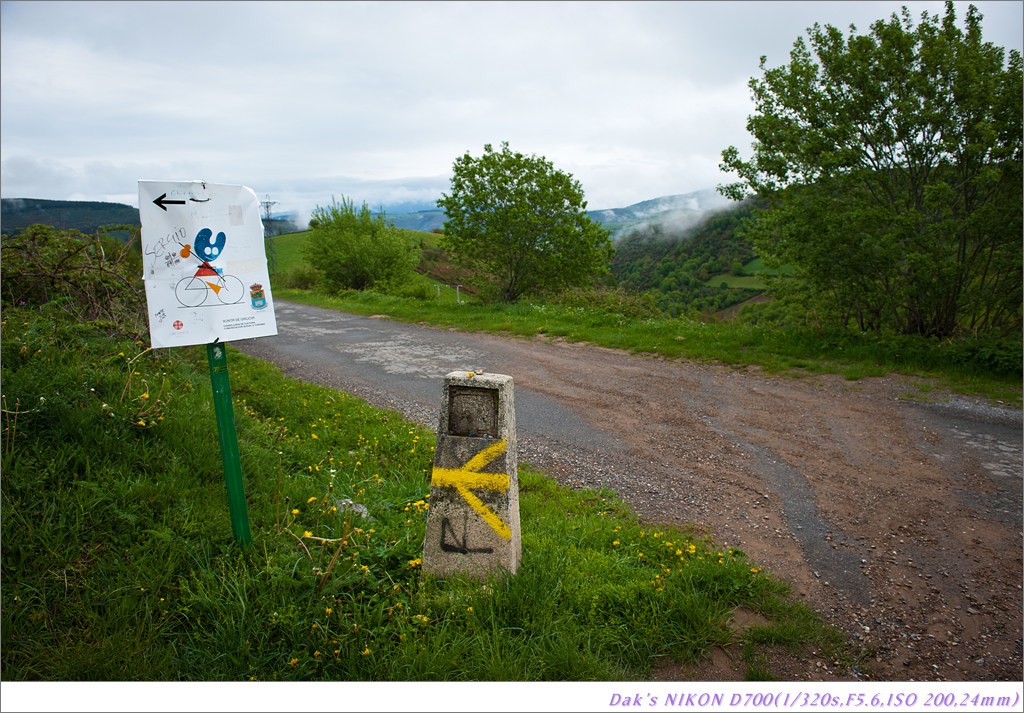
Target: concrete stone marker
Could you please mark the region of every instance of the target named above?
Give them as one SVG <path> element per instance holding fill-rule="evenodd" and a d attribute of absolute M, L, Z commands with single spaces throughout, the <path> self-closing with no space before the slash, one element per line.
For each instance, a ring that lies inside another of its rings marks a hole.
<path fill-rule="evenodd" d="M 521 561 L 521 547 L 513 379 L 506 375 L 455 371 L 445 376 L 440 420 L 432 473 L 428 517 L 422 562 L 423 572 L 437 576 L 462 573 L 481 578 L 501 570 L 515 574 Z"/>

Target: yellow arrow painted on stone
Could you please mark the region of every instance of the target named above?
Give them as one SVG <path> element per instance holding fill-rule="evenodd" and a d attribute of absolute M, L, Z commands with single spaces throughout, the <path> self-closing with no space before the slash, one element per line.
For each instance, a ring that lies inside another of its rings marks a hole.
<path fill-rule="evenodd" d="M 461 468 L 433 468 L 431 482 L 432 486 L 447 487 L 455 487 L 462 497 L 493 530 L 502 538 L 507 540 L 511 538 L 511 531 L 508 525 L 504 522 L 477 497 L 471 490 L 490 490 L 507 491 L 511 485 L 508 473 L 480 473 L 481 470 L 506 451 L 506 440 L 503 439 L 483 449 L 474 456 Z"/>

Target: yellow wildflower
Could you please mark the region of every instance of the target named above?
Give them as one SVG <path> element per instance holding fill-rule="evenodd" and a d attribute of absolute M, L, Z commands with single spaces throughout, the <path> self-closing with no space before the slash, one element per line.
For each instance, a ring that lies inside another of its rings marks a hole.
<path fill-rule="evenodd" d="M 313 533 L 310 531 L 304 531 L 303 536 L 304 538 L 308 538 L 312 536 Z"/>

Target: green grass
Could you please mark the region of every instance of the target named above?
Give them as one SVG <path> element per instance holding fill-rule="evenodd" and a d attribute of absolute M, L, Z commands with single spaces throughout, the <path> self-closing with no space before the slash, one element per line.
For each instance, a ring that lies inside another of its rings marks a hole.
<path fill-rule="evenodd" d="M 781 268 L 770 268 L 765 265 L 762 259 L 758 257 L 750 261 L 743 266 L 744 275 L 734 275 L 730 273 L 723 273 L 711 276 L 703 283 L 708 286 L 718 287 L 723 284 L 730 288 L 764 290 L 768 285 L 767 277 L 788 274 L 792 274 L 793 270 L 791 266 L 785 266 Z"/>
<path fill-rule="evenodd" d="M 710 286 L 718 287 L 724 285 L 729 288 L 764 290 L 767 286 L 767 281 L 762 277 L 755 275 L 736 275 L 725 273 L 710 277 L 704 284 Z"/>
<path fill-rule="evenodd" d="M 778 268 L 770 268 L 763 262 L 762 258 L 757 257 L 747 263 L 743 266 L 746 273 L 750 275 L 782 275 L 793 274 L 793 270 L 792 266 L 788 265 Z"/>
<path fill-rule="evenodd" d="M 519 472 L 524 564 L 516 575 L 481 581 L 424 577 L 421 571 L 434 433 L 344 393 L 285 378 L 277 368 L 229 348 L 230 374 L 253 544 L 239 547 L 232 535 L 205 352 L 201 347 L 154 351 L 127 335 L 144 327 L 139 303 L 117 280 L 100 287 L 67 270 L 67 289 L 40 306 L 4 306 L 0 349 L 2 440 L 0 659 L 5 681 L 466 680 L 642 680 L 667 659 L 681 667 L 699 661 L 716 645 L 732 646 L 746 664 L 748 681 L 773 678 L 768 663 L 777 647 L 797 657 L 811 653 L 853 665 L 861 656 L 759 563 L 683 528 L 650 528 L 609 491 L 565 489 L 524 462 Z M 486 305 L 475 302 L 351 292 L 332 297 L 280 287 L 274 296 L 352 312 L 525 337 L 561 338 L 665 356 L 764 366 L 784 373 L 838 372 L 851 379 L 896 370 L 915 374 L 914 385 L 927 398 L 936 381 L 1020 402 L 1019 360 L 1008 369 L 1005 350 L 980 343 L 937 346 L 909 339 L 879 339 L 745 324 L 638 318 L 594 307 L 559 304 Z M 302 233 L 278 238 L 279 259 L 300 269 Z M 769 623 L 734 633 L 729 619 L 739 608 L 759 613 Z M 96 305 L 99 295 L 119 318 L 100 321 L 64 311 Z M 369 520 L 346 510 L 345 499 L 367 507 Z"/>
<path fill-rule="evenodd" d="M 759 564 L 684 529 L 645 527 L 611 491 L 565 489 L 524 462 L 519 471 L 524 560 L 518 573 L 482 583 L 455 577 L 440 581 L 420 572 L 434 440 L 432 432 L 344 393 L 286 378 L 274 367 L 229 348 L 230 374 L 252 539 L 252 546 L 240 547 L 232 536 L 204 348 L 153 351 L 112 331 L 111 326 L 69 319 L 52 304 L 34 308 L 5 307 L 2 328 L 2 628 L 2 672 L 6 681 L 465 680 L 638 680 L 650 675 L 652 663 L 669 658 L 682 666 L 699 660 L 717 645 L 735 646 L 750 664 L 752 677 L 771 676 L 759 663 L 773 646 L 829 652 L 830 657 L 854 661 L 838 632 L 827 627 Z M 780 636 L 733 634 L 728 619 L 739 606 L 761 613 Z M 368 508 L 366 520 L 338 505 L 347 498 Z"/>
<path fill-rule="evenodd" d="M 274 257 L 274 273 L 282 274 L 301 266 L 305 265 L 305 259 L 303 253 L 303 247 L 308 237 L 308 231 L 285 234 L 273 237 L 269 240 Z"/>

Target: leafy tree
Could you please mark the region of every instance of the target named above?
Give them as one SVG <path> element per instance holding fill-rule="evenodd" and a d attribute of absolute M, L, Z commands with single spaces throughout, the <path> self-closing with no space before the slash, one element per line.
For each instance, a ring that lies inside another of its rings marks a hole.
<path fill-rule="evenodd" d="M 1020 331 L 1022 292 L 1022 54 L 981 41 L 981 14 L 970 5 L 961 31 L 951 2 L 947 2 L 944 18 L 924 12 L 915 28 L 908 10 L 872 24 L 870 34 L 858 35 L 852 25 L 848 36 L 831 26 L 808 28 L 810 49 L 801 37 L 794 44 L 788 65 L 769 69 L 761 58 L 762 77 L 749 81 L 757 111 L 746 124 L 754 139 L 752 159 L 743 161 L 734 146 L 723 151 L 722 169 L 737 173 L 741 181 L 719 189 L 736 200 L 751 191 L 771 201 L 747 234 L 768 264 L 792 264 L 807 303 L 844 324 L 852 321 L 864 330 L 886 330 L 942 337 L 959 331 Z"/>
<path fill-rule="evenodd" d="M 419 245 L 388 221 L 384 212 L 373 216 L 366 203 L 357 211 L 352 200 L 343 196 L 340 204 L 333 199 L 329 206 L 317 206 L 313 211 L 310 222 L 310 235 L 304 247 L 306 258 L 319 274 L 323 284 L 328 290 L 386 288 L 396 286 L 411 276 L 419 260 Z"/>
<path fill-rule="evenodd" d="M 609 231 L 586 215 L 582 187 L 571 175 L 555 169 L 547 159 L 511 151 L 504 141 L 500 152 L 485 144 L 483 156 L 473 158 L 468 152 L 454 162 L 450 192 L 436 202 L 447 216 L 442 244 L 456 263 L 477 272 L 476 283 L 484 292 L 505 302 L 514 302 L 526 294 L 590 286 L 609 273 L 609 265 L 613 252 Z"/>

